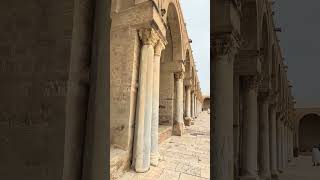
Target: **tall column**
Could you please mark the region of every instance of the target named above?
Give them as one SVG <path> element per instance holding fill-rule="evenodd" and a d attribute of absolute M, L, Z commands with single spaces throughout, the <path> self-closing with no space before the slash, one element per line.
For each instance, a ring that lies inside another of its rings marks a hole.
<path fill-rule="evenodd" d="M 214 56 L 213 57 L 213 78 L 213 98 L 215 102 L 215 105 L 213 114 L 215 114 L 215 118 L 213 121 L 213 151 L 213 162 L 215 162 L 213 165 L 213 179 L 222 180 L 229 180 L 233 179 L 234 170 L 233 149 L 233 89 L 234 61 L 234 57 L 236 52 L 235 45 L 235 41 L 227 36 L 220 39 L 214 39 L 213 52 Z"/>
<path fill-rule="evenodd" d="M 282 123 L 280 118 L 278 118 L 277 121 L 277 159 L 278 169 L 280 173 L 283 171 L 282 160 Z"/>
<path fill-rule="evenodd" d="M 158 138 L 159 118 L 159 98 L 160 78 L 160 62 L 161 52 L 164 48 L 164 44 L 163 44 L 160 39 L 155 47 L 154 61 L 153 68 L 153 90 L 152 99 L 153 97 L 152 106 L 152 116 L 151 137 L 151 158 L 150 156 L 151 165 L 156 166 L 158 165 L 159 157 L 158 143 Z"/>
<path fill-rule="evenodd" d="M 151 134 L 152 102 L 152 90 L 148 89 L 154 85 L 151 83 L 153 80 L 153 72 L 154 50 L 154 46 L 157 41 L 156 35 L 153 29 L 143 29 L 139 31 L 139 35 L 141 39 L 143 44 L 141 50 L 140 64 L 139 71 L 139 87 L 137 101 L 136 113 L 135 130 L 135 134 L 133 160 L 133 165 L 136 172 L 145 172 L 149 169 L 150 165 L 150 156 Z M 150 67 L 152 68 L 150 71 Z"/>
<path fill-rule="evenodd" d="M 190 86 L 186 86 L 186 116 L 184 120 L 184 122 L 186 126 L 190 126 L 191 122 L 191 88 Z"/>
<path fill-rule="evenodd" d="M 284 120 L 282 120 L 281 125 L 281 158 L 282 156 L 281 162 L 282 160 L 281 164 L 284 171 L 285 168 L 285 151 L 284 142 L 285 144 L 284 137 L 284 130 L 285 126 L 284 124 Z"/>
<path fill-rule="evenodd" d="M 259 126 L 260 131 L 259 135 L 261 143 L 259 143 L 261 146 L 260 150 L 261 156 L 260 155 L 261 159 L 260 166 L 261 164 L 260 171 L 260 178 L 264 180 L 267 180 L 271 178 L 270 165 L 270 155 L 269 136 L 269 96 L 270 95 L 262 93 L 264 94 L 260 94 L 259 99 L 259 113 Z"/>
<path fill-rule="evenodd" d="M 194 91 L 192 91 L 191 94 L 191 116 L 193 120 L 194 117 Z"/>
<path fill-rule="evenodd" d="M 176 72 L 174 75 L 175 79 L 176 89 L 176 95 L 175 110 L 176 110 L 174 122 L 173 127 L 173 134 L 179 136 L 181 136 L 183 133 L 184 128 L 183 115 L 183 86 L 184 72 Z"/>
<path fill-rule="evenodd" d="M 276 113 L 276 109 L 275 105 L 271 105 L 270 108 L 270 145 L 270 153 L 271 159 L 270 157 L 271 163 L 271 175 L 273 179 L 277 179 L 278 177 L 277 152 L 278 152 L 277 145 L 277 126 Z"/>
<path fill-rule="evenodd" d="M 245 84 L 244 95 L 244 113 L 243 126 L 244 132 L 243 130 L 243 135 L 242 166 L 241 179 L 258 179 L 258 163 L 257 165 L 258 157 L 258 130 L 257 132 L 258 126 L 258 113 L 257 96 L 258 82 L 256 76 L 249 76 L 244 79 Z"/>
<path fill-rule="evenodd" d="M 283 165 L 284 169 L 287 168 L 287 150 L 286 146 L 287 148 L 286 143 L 286 131 L 287 127 L 286 129 L 286 124 L 284 121 L 283 126 L 283 136 L 282 134 L 283 140 Z"/>
<path fill-rule="evenodd" d="M 286 124 L 285 129 L 285 133 L 284 131 L 285 135 L 284 133 L 285 140 L 285 144 L 284 142 L 285 148 L 285 167 L 288 167 L 288 155 L 289 153 L 288 146 L 289 148 L 288 143 L 288 124 Z"/>

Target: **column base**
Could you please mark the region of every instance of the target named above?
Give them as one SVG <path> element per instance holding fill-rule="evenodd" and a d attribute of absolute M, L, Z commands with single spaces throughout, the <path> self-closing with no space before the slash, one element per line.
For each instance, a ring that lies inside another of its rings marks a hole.
<path fill-rule="evenodd" d="M 179 136 L 183 136 L 182 135 L 184 131 L 184 123 L 182 122 L 174 122 L 173 129 L 173 135 Z"/>
<path fill-rule="evenodd" d="M 150 164 L 153 166 L 157 167 L 159 163 L 159 156 L 160 158 L 159 154 L 151 154 L 150 157 Z"/>
<path fill-rule="evenodd" d="M 274 180 L 278 180 L 279 178 L 279 176 L 277 172 L 272 172 L 271 175 L 271 179 Z"/>
<path fill-rule="evenodd" d="M 191 121 L 192 121 L 191 117 L 185 117 L 184 122 L 185 126 L 190 126 L 191 125 Z"/>

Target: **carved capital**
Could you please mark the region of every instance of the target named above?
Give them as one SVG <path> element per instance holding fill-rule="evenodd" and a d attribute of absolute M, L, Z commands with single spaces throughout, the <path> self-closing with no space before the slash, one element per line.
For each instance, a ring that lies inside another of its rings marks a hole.
<path fill-rule="evenodd" d="M 184 73 L 185 72 L 182 71 L 174 73 L 175 80 L 176 79 L 183 79 L 184 77 Z"/>
<path fill-rule="evenodd" d="M 257 76 L 245 76 L 243 79 L 244 87 L 247 89 L 252 89 L 257 91 L 260 83 L 261 81 L 261 79 Z"/>
<path fill-rule="evenodd" d="M 154 52 L 156 56 L 161 56 L 161 53 L 164 48 L 165 48 L 165 44 L 159 39 L 155 46 L 155 52 Z"/>
<path fill-rule="evenodd" d="M 155 46 L 159 39 L 159 37 L 155 31 L 154 29 L 150 28 L 144 28 L 139 30 L 139 36 L 142 41 L 143 45 L 150 45 Z"/>
<path fill-rule="evenodd" d="M 235 38 L 234 38 L 230 35 L 224 35 L 226 36 L 214 38 L 213 41 L 213 52 L 214 56 L 225 56 L 230 55 L 232 56 L 236 54 L 239 48 L 239 44 L 237 42 Z"/>

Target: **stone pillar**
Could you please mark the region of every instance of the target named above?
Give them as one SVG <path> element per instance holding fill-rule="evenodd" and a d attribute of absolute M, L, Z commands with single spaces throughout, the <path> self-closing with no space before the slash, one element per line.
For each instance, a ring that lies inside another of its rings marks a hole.
<path fill-rule="evenodd" d="M 184 120 L 184 122 L 186 126 L 190 126 L 192 118 L 191 120 L 191 88 L 190 86 L 186 86 L 186 116 Z"/>
<path fill-rule="evenodd" d="M 153 91 L 152 98 L 153 98 L 152 105 L 152 116 L 151 137 L 151 165 L 156 166 L 158 165 L 159 157 L 158 143 L 158 138 L 159 118 L 159 98 L 160 78 L 160 62 L 161 52 L 164 48 L 164 44 L 163 44 L 160 39 L 155 47 L 155 51 L 153 69 Z"/>
<path fill-rule="evenodd" d="M 214 110 L 213 114 L 215 114 L 213 122 L 213 152 L 213 171 L 213 175 L 212 179 L 223 180 L 230 180 L 234 178 L 233 173 L 234 175 L 233 144 L 233 85 L 234 67 L 235 45 L 233 40 L 227 37 L 223 37 L 220 39 L 214 39 L 213 52 L 214 56 L 213 57 L 213 78 L 213 98 L 215 102 Z"/>
<path fill-rule="evenodd" d="M 184 128 L 183 115 L 183 86 L 184 72 L 176 72 L 174 75 L 175 79 L 176 89 L 176 95 L 175 110 L 176 110 L 174 122 L 173 127 L 173 135 L 181 136 L 183 133 Z"/>
<path fill-rule="evenodd" d="M 193 119 L 195 117 L 194 113 L 195 115 L 194 110 L 194 91 L 192 91 L 191 98 L 191 115 Z"/>
<path fill-rule="evenodd" d="M 271 105 L 270 108 L 270 145 L 270 153 L 271 159 L 270 157 L 271 163 L 271 175 L 273 179 L 277 179 L 278 177 L 278 170 L 277 153 L 278 152 L 277 145 L 277 126 L 276 113 L 276 109 L 275 105 Z"/>
<path fill-rule="evenodd" d="M 283 171 L 285 168 L 285 161 L 284 158 L 285 160 L 284 150 L 285 152 L 284 147 L 284 120 L 282 120 L 281 123 L 281 167 Z"/>
<path fill-rule="evenodd" d="M 288 143 L 288 124 L 286 124 L 285 127 L 285 133 L 284 131 L 285 135 L 284 133 L 285 140 L 285 144 L 284 142 L 285 148 L 285 166 L 287 169 L 288 165 L 288 157 L 289 151 L 288 146 L 289 148 Z"/>
<path fill-rule="evenodd" d="M 282 123 L 280 118 L 278 118 L 277 121 L 277 159 L 278 169 L 280 173 L 283 171 L 282 160 Z"/>
<path fill-rule="evenodd" d="M 283 125 L 283 136 L 282 134 L 283 140 L 283 167 L 284 169 L 287 168 L 287 146 L 286 142 L 287 144 L 286 136 L 286 132 L 287 128 L 285 122 Z"/>
<path fill-rule="evenodd" d="M 258 163 L 257 165 L 258 157 L 258 130 L 257 132 L 258 126 L 258 115 L 257 98 L 257 94 L 258 84 L 256 76 L 249 76 L 244 78 L 245 87 L 244 92 L 244 109 L 243 130 L 244 128 L 243 135 L 243 139 L 242 162 L 241 179 L 258 179 Z"/>
<path fill-rule="evenodd" d="M 261 167 L 259 168 L 260 172 L 260 178 L 263 180 L 268 180 L 271 178 L 270 165 L 270 155 L 269 136 L 269 98 L 268 94 L 267 94 L 262 93 L 259 97 L 259 113 L 259 129 L 260 145 L 261 145 L 260 152 L 261 157 L 260 162 Z"/>
<path fill-rule="evenodd" d="M 154 50 L 154 46 L 157 41 L 155 33 L 153 29 L 143 29 L 139 31 L 139 35 L 142 40 L 143 46 L 142 44 L 141 52 L 139 72 L 139 83 L 137 100 L 136 113 L 134 145 L 133 162 L 133 167 L 136 172 L 145 172 L 149 169 L 150 165 L 150 152 L 151 138 L 151 134 L 152 100 L 152 89 L 150 91 L 150 85 L 152 87 L 153 75 L 152 77 L 153 72 Z M 150 71 L 150 66 L 152 68 Z"/>

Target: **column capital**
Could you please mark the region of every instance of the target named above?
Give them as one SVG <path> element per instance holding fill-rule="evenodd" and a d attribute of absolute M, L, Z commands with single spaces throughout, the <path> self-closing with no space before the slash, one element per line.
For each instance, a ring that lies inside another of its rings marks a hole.
<path fill-rule="evenodd" d="M 232 35 L 224 35 L 216 37 L 213 40 L 213 52 L 214 56 L 221 56 L 232 55 L 236 54 L 239 48 L 239 40 L 238 40 Z"/>
<path fill-rule="evenodd" d="M 155 45 L 155 55 L 160 56 L 161 56 L 161 53 L 164 48 L 165 50 L 165 45 L 166 45 L 160 38 L 157 43 Z"/>
<path fill-rule="evenodd" d="M 260 92 L 258 96 L 258 101 L 265 103 L 270 103 L 271 101 L 271 94 L 268 92 Z"/>
<path fill-rule="evenodd" d="M 260 80 L 261 79 L 257 76 L 245 76 L 243 79 L 243 81 L 245 88 L 249 89 L 253 89 L 257 91 L 259 86 Z"/>
<path fill-rule="evenodd" d="M 143 29 L 139 29 L 138 34 L 139 32 L 139 36 L 142 41 L 143 45 L 150 45 L 155 46 L 159 39 L 159 37 L 156 32 L 153 28 L 141 28 Z"/>
<path fill-rule="evenodd" d="M 174 75 L 175 78 L 178 79 L 183 79 L 184 77 L 184 72 L 182 71 L 178 71 L 180 72 L 175 72 Z"/>

